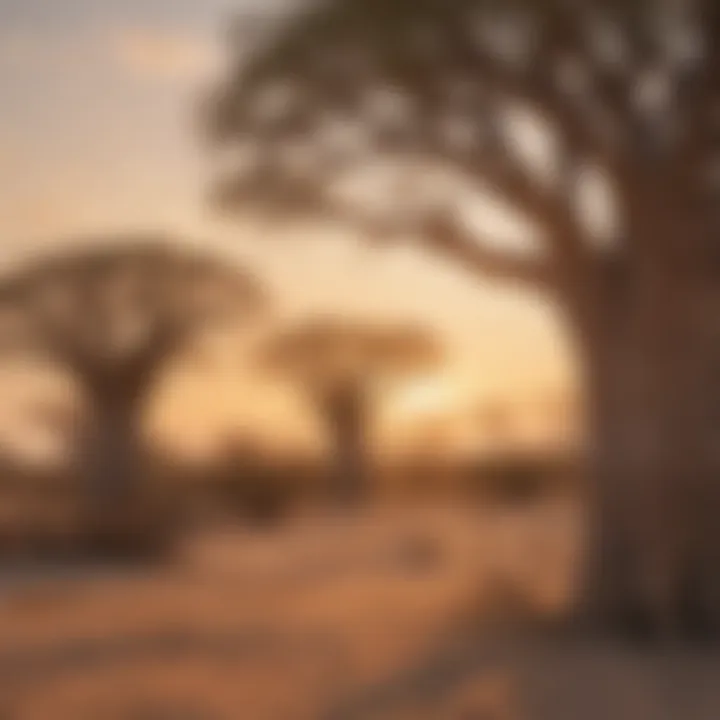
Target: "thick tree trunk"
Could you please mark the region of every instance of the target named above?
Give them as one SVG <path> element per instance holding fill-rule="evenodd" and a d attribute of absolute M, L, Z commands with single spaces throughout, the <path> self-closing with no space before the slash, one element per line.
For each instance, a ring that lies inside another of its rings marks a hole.
<path fill-rule="evenodd" d="M 364 437 L 360 427 L 349 422 L 344 426 L 337 425 L 335 432 L 335 455 L 333 465 L 333 495 L 339 504 L 349 506 L 359 504 L 367 493 L 367 473 Z"/>
<path fill-rule="evenodd" d="M 99 508 L 111 508 L 126 504 L 133 494 L 138 479 L 139 465 L 139 436 L 140 410 L 138 401 L 134 398 L 118 397 L 109 394 L 93 398 L 90 428 L 87 433 L 85 454 L 87 489 L 93 504 Z"/>
<path fill-rule="evenodd" d="M 362 390 L 354 387 L 348 387 L 336 392 L 331 400 L 326 405 L 326 414 L 332 446 L 331 475 L 331 494 L 335 502 L 342 506 L 353 506 L 359 504 L 366 497 L 368 490 L 368 462 L 366 440 L 366 399 Z"/>
<path fill-rule="evenodd" d="M 706 637 L 720 630 L 720 282 L 700 268 L 690 273 L 673 268 L 664 273 L 639 274 L 623 286 L 629 291 L 618 294 L 617 288 L 605 299 L 604 321 L 587 333 L 584 348 L 589 424 L 589 529 L 583 597 L 592 622 L 604 631 L 683 637 L 694 634 Z"/>
<path fill-rule="evenodd" d="M 139 494 L 142 488 L 143 456 L 140 436 L 144 394 L 141 387 L 130 387 L 125 383 L 88 384 L 88 397 L 90 412 L 83 442 L 80 470 L 85 484 L 85 527 L 92 548 L 95 552 L 126 555 L 141 547 L 144 540 L 143 517 L 146 513 Z"/>

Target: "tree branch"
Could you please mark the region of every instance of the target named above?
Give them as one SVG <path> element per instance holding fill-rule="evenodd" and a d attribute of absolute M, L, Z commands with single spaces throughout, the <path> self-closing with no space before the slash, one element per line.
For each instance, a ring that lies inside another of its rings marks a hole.
<path fill-rule="evenodd" d="M 536 290 L 553 290 L 556 284 L 552 264 L 546 261 L 537 260 L 519 253 L 493 248 L 489 241 L 478 241 L 476 234 L 463 228 L 460 223 L 445 215 L 434 215 L 421 224 L 419 240 L 427 247 L 454 260 L 467 269 L 483 276 L 519 282 Z"/>
<path fill-rule="evenodd" d="M 386 244 L 402 236 L 412 235 L 419 243 L 454 260 L 470 271 L 486 276 L 508 278 L 539 289 L 553 289 L 559 279 L 559 274 L 547 264 L 521 254 L 492 248 L 490 242 L 479 243 L 475 233 L 463 228 L 461 223 L 448 212 L 429 212 L 418 218 L 378 218 L 357 208 L 343 207 L 325 196 L 321 183 L 304 182 L 302 201 L 288 206 L 284 195 L 277 196 L 271 187 L 263 187 L 250 176 L 227 187 L 227 201 L 232 207 L 270 217 L 276 222 L 281 217 L 287 222 L 323 218 L 328 221 L 349 224 L 380 244 Z M 516 187 L 515 198 L 521 210 L 525 207 L 519 201 L 520 188 Z"/>

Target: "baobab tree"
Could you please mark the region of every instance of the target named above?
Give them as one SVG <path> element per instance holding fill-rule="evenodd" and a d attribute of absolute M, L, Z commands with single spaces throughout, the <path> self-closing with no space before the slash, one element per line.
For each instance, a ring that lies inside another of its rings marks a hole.
<path fill-rule="evenodd" d="M 4 277 L 0 292 L 0 343 L 4 352 L 21 357 L 39 356 L 69 373 L 82 395 L 88 413 L 81 451 L 82 469 L 87 481 L 89 512 L 94 523 L 112 525 L 112 517 L 121 522 L 136 494 L 142 446 L 140 434 L 143 411 L 158 378 L 170 359 L 190 348 L 204 330 L 222 326 L 229 330 L 260 308 L 263 296 L 256 281 L 247 273 L 217 258 L 188 251 L 161 238 L 130 237 L 99 240 L 23 264 Z"/>
<path fill-rule="evenodd" d="M 248 38 L 238 34 L 236 61 L 212 102 L 211 133 L 219 147 L 232 152 L 218 195 L 228 208 L 270 212 L 284 218 L 313 214 L 353 221 L 375 238 L 412 237 L 479 276 L 513 281 L 550 299 L 563 317 L 584 377 L 589 445 L 589 529 L 580 600 L 585 615 L 599 628 L 685 635 L 720 631 L 720 524 L 720 233 L 720 2 L 703 0 L 323 0 L 267 32 L 251 52 Z M 471 215 L 473 206 L 487 208 L 488 198 L 525 228 L 526 246 L 510 245 Z"/>
<path fill-rule="evenodd" d="M 368 475 L 368 431 L 379 394 L 388 383 L 430 368 L 439 358 L 439 347 L 426 331 L 407 325 L 383 325 L 330 318 L 321 318 L 310 320 L 280 332 L 262 348 L 260 361 L 265 368 L 294 378 L 313 404 L 329 437 L 333 455 L 332 492 L 341 504 L 354 504 L 366 494 Z"/>

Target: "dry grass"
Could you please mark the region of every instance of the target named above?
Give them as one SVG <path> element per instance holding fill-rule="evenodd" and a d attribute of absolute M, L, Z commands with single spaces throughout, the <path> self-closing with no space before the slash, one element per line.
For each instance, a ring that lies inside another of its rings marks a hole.
<path fill-rule="evenodd" d="M 577 515 L 567 504 L 501 514 L 467 510 L 385 511 L 344 520 L 307 520 L 270 532 L 220 531 L 189 541 L 175 564 L 160 571 L 129 572 L 4 586 L 0 622 L 0 718 L 13 720 L 297 720 L 370 718 L 380 720 L 506 720 L 525 718 L 556 720 L 674 718 L 691 720 L 720 717 L 709 681 L 718 668 L 713 657 L 643 657 L 615 647 L 494 643 L 488 629 L 500 621 L 560 610 L 567 599 L 577 533 Z"/>

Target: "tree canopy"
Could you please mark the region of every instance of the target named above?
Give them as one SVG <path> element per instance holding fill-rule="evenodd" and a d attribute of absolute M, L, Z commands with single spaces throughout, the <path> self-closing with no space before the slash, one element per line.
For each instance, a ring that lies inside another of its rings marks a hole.
<path fill-rule="evenodd" d="M 224 83 L 215 92 L 210 121 L 211 137 L 229 154 L 229 171 L 219 180 L 218 197 L 229 208 L 288 217 L 311 214 L 350 220 L 376 236 L 409 235 L 476 271 L 555 291 L 574 308 L 588 308 L 600 293 L 621 288 L 625 265 L 651 257 L 717 270 L 720 259 L 718 232 L 718 105 L 720 86 L 720 6 L 711 0 L 328 0 L 303 4 L 304 11 L 279 26 L 248 56 L 246 43 L 233 48 L 238 55 Z M 479 197 L 489 198 L 525 223 L 528 247 L 514 248 L 471 215 Z"/>
<path fill-rule="evenodd" d="M 160 361 L 183 346 L 199 331 L 215 323 L 239 322 L 261 307 L 264 296 L 257 281 L 247 273 L 218 258 L 184 249 L 162 238 L 128 237 L 113 242 L 83 243 L 71 249 L 36 258 L 14 269 L 0 284 L 0 341 L 7 352 L 42 354 L 82 376 L 107 375 L 109 379 L 119 372 L 151 372 Z"/>
<path fill-rule="evenodd" d="M 311 393 L 330 391 L 339 384 L 356 383 L 368 387 L 381 378 L 400 376 L 432 367 L 438 362 L 441 354 L 438 344 L 428 332 L 419 327 L 404 324 L 363 322 L 328 316 L 307 320 L 282 331 L 262 349 L 260 363 L 267 368 L 294 376 L 309 387 Z"/>

